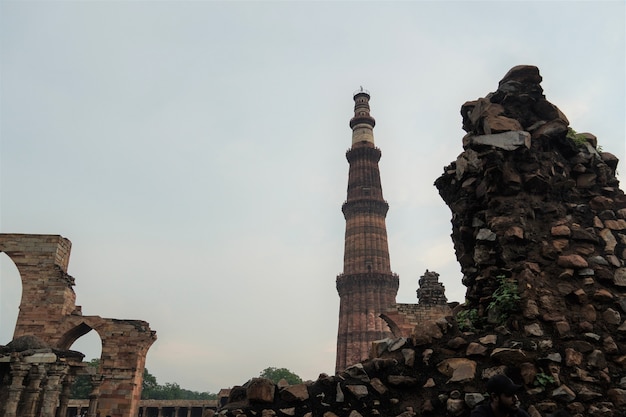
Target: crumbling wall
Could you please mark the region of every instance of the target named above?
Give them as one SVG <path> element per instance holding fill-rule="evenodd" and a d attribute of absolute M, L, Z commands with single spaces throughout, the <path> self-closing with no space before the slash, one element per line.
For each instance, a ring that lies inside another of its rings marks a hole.
<path fill-rule="evenodd" d="M 386 309 L 381 315 L 389 327 L 394 337 L 398 338 L 400 337 L 411 338 L 420 337 L 421 329 L 425 326 L 432 326 L 436 327 L 436 322 L 452 314 L 451 306 L 447 303 L 447 299 L 445 295 L 445 287 L 438 280 L 440 275 L 433 271 L 426 270 L 424 274 L 420 278 L 418 282 L 419 286 L 416 292 L 419 303 L 396 303 Z M 459 303 L 452 303 L 453 306 Z"/>
<path fill-rule="evenodd" d="M 94 404 L 89 414 L 116 417 L 133 417 L 136 412 L 141 393 L 143 374 L 147 352 L 156 339 L 156 334 L 145 321 L 109 319 L 96 316 L 83 316 L 80 307 L 75 305 L 74 279 L 67 274 L 71 245 L 69 240 L 57 235 L 0 234 L 0 252 L 5 252 L 15 264 L 20 274 L 22 283 L 22 297 L 13 341 L 34 335 L 49 349 L 53 349 L 59 357 L 80 337 L 95 329 L 102 341 L 102 351 L 98 376 L 94 380 Z M 49 379 L 44 374 L 37 382 L 20 380 L 7 371 L 1 382 L 0 391 L 12 391 L 14 400 L 23 402 L 23 398 L 16 392 L 22 392 L 24 383 L 29 384 L 29 390 L 41 393 Z M 16 355 L 9 346 L 0 355 L 0 362 L 9 363 L 19 376 L 20 363 L 34 360 L 27 354 Z M 65 371 L 59 381 L 60 385 L 73 376 L 72 372 Z M 26 376 L 31 370 L 26 370 Z M 42 406 L 32 405 L 37 408 Z"/>
<path fill-rule="evenodd" d="M 224 416 L 274 415 L 339 417 L 380 416 L 468 416 L 472 407 L 485 400 L 485 381 L 493 374 L 504 373 L 525 387 L 519 398 L 532 417 L 546 416 L 558 409 L 567 409 L 573 416 L 612 417 L 626 416 L 626 323 L 622 317 L 626 311 L 626 199 L 615 176 L 618 159 L 608 152 L 602 152 L 594 135 L 575 133 L 563 113 L 544 97 L 538 68 L 520 65 L 507 73 L 494 93 L 462 105 L 463 128 L 469 133 L 463 138 L 463 151 L 434 183 L 452 212 L 452 237 L 467 289 L 467 303 L 454 308 L 454 315 L 417 327 L 413 337 L 381 340 L 372 345 L 371 358 L 334 376 L 322 375 L 315 381 L 288 388 L 257 379 L 232 389 L 229 401 L 221 412 Z"/>

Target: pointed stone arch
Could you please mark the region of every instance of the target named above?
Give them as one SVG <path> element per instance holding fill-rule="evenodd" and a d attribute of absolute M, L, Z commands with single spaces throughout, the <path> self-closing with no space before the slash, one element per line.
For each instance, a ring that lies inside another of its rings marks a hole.
<path fill-rule="evenodd" d="M 61 337 L 57 345 L 59 349 L 64 350 L 69 350 L 72 345 L 80 338 L 88 333 L 93 330 L 92 328 L 83 321 L 65 332 Z"/>

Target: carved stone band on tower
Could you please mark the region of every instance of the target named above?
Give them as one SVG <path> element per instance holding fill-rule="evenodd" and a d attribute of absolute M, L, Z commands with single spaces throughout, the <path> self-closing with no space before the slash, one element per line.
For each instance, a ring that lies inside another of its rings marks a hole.
<path fill-rule="evenodd" d="M 382 152 L 375 147 L 373 131 L 375 120 L 370 114 L 369 93 L 362 89 L 354 94 L 354 117 L 349 121 L 352 132 L 352 146 L 345 154 L 350 166 L 346 200 L 342 207 L 346 223 L 343 273 L 338 276 L 336 283 L 340 299 L 339 321 L 337 343 L 336 370 L 338 372 L 367 358 L 373 341 L 392 336 L 388 325 L 378 316 L 390 306 L 394 304 L 399 284 L 398 276 L 391 272 L 385 219 L 389 206 L 383 197 L 378 163 Z"/>

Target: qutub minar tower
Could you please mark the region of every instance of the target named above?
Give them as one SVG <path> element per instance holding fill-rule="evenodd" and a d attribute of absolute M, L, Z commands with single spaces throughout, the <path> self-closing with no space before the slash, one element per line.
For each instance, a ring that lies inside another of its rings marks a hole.
<path fill-rule="evenodd" d="M 395 299 L 399 284 L 399 277 L 391 271 L 385 219 L 389 206 L 383 197 L 378 163 L 381 157 L 381 151 L 375 146 L 373 131 L 375 120 L 370 114 L 369 93 L 362 88 L 354 94 L 354 117 L 349 121 L 352 132 L 352 147 L 347 151 L 346 156 L 350 166 L 346 202 L 341 206 L 346 221 L 344 263 L 343 273 L 338 276 L 336 282 L 340 303 L 336 361 L 336 373 L 367 358 L 372 341 L 392 336 L 388 326 L 379 316 L 386 309 L 395 304 Z"/>

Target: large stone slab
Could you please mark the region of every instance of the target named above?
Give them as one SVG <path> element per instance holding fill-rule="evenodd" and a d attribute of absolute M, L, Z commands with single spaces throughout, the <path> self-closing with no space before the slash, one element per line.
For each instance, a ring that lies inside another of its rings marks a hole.
<path fill-rule="evenodd" d="M 491 146 L 508 151 L 512 151 L 522 147 L 530 149 L 531 145 L 531 136 L 529 132 L 519 130 L 515 131 L 511 131 L 488 135 L 472 136 L 468 138 L 468 143 L 471 148 L 475 149 L 476 147 L 487 146 Z"/>

